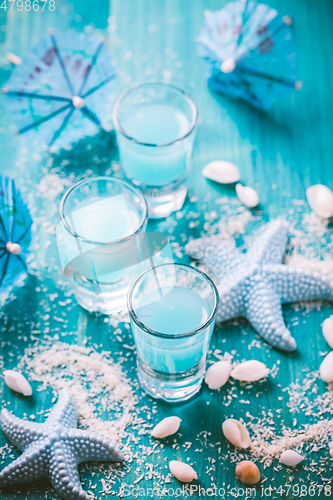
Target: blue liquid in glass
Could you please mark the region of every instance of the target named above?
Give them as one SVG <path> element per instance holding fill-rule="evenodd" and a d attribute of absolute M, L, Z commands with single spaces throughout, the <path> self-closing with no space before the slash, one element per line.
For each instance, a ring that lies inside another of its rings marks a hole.
<path fill-rule="evenodd" d="M 118 134 L 118 138 L 121 159 L 125 173 L 130 178 L 138 181 L 145 186 L 163 186 L 179 179 L 185 172 L 191 153 L 191 139 L 187 139 L 174 143 L 189 132 L 190 126 L 187 116 L 179 109 L 167 103 L 140 104 L 124 117 L 121 124 L 126 134 L 141 143 L 158 145 L 172 143 L 171 145 L 158 148 L 135 143 Z"/>
<path fill-rule="evenodd" d="M 144 104 L 136 107 L 131 114 L 126 116 L 122 124 L 123 128 L 128 135 L 140 142 L 152 144 L 166 144 L 175 141 L 184 135 L 189 130 L 189 123 L 187 117 L 177 108 L 171 105 L 156 103 L 154 104 Z"/>
<path fill-rule="evenodd" d="M 60 222 L 57 228 L 58 248 L 63 270 L 72 261 L 73 281 L 75 294 L 78 301 L 85 309 L 92 311 L 98 310 L 104 313 L 118 311 L 125 308 L 127 291 L 132 280 L 139 274 L 140 268 L 133 264 L 130 268 L 125 260 L 126 252 L 136 242 L 135 237 L 130 238 L 140 226 L 140 214 L 136 206 L 128 206 L 124 197 L 120 195 L 105 197 L 97 195 L 91 203 L 85 200 L 78 204 L 70 215 L 66 215 L 66 222 L 73 231 L 88 241 L 80 240 L 72 236 Z M 124 238 L 128 239 L 120 244 L 116 241 Z M 111 243 L 104 246 L 99 243 Z M 112 261 L 112 266 L 108 265 Z"/>
<path fill-rule="evenodd" d="M 96 197 L 96 200 L 88 204 L 85 202 L 78 206 L 67 219 L 68 223 L 73 230 L 83 238 L 100 243 L 107 243 L 130 236 L 137 230 L 140 225 L 140 216 L 138 211 L 133 207 L 128 207 L 124 198 L 121 194 L 113 197 Z M 80 244 L 84 248 L 90 249 L 91 245 Z"/>
<path fill-rule="evenodd" d="M 208 319 L 208 311 L 206 303 L 203 298 L 191 289 L 177 286 L 169 289 L 164 287 L 160 290 L 155 290 L 142 298 L 136 311 L 138 318 L 149 328 L 157 332 L 167 334 L 179 334 L 191 332 L 203 324 Z"/>
<path fill-rule="evenodd" d="M 205 300 L 193 290 L 176 286 L 172 288 L 162 288 L 161 291 L 155 290 L 143 297 L 135 311 L 140 321 L 147 327 L 157 332 L 170 335 L 170 338 L 161 338 L 147 333 L 132 322 L 132 328 L 139 356 L 149 367 L 159 372 L 171 374 L 187 371 L 194 367 L 199 363 L 207 349 L 213 328 L 213 323 L 199 333 L 185 338 L 174 338 L 171 334 L 179 334 L 191 332 L 205 323 L 209 316 L 209 310 Z"/>

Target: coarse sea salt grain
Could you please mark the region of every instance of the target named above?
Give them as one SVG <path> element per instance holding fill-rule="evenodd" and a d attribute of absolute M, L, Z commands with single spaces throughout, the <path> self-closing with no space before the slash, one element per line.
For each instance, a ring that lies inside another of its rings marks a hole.
<path fill-rule="evenodd" d="M 135 409 L 137 399 L 128 381 L 125 377 L 119 364 L 115 364 L 102 353 L 98 353 L 93 349 L 59 342 L 50 346 L 27 349 L 25 355 L 21 361 L 20 365 L 24 366 L 29 374 L 31 379 L 42 383 L 38 390 L 44 390 L 48 387 L 58 390 L 65 389 L 73 395 L 78 409 L 80 425 L 100 434 L 116 443 L 118 443 L 127 436 L 126 428 L 135 422 L 137 415 Z M 99 406 L 112 413 L 117 408 L 117 418 L 103 420 L 95 409 Z"/>
<path fill-rule="evenodd" d="M 37 191 L 38 195 L 45 199 L 49 201 L 53 201 L 58 198 L 59 195 L 63 193 L 65 189 L 70 187 L 73 183 L 74 178 L 73 173 L 66 177 L 60 177 L 59 175 L 47 173 L 41 180 L 37 186 Z"/>

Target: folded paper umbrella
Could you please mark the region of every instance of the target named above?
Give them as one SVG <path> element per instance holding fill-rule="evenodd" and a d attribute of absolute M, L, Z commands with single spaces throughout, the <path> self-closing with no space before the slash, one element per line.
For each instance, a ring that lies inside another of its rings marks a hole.
<path fill-rule="evenodd" d="M 4 91 L 8 97 L 8 105 L 20 134 L 34 130 L 38 132 L 40 140 L 51 146 L 56 142 L 58 147 L 70 144 L 79 140 L 88 135 L 94 135 L 102 124 L 102 120 L 108 112 L 107 103 L 114 93 L 115 70 L 110 57 L 105 47 L 102 39 L 95 39 L 74 31 L 54 34 L 51 32 L 27 54 L 23 57 L 21 62 L 15 67 Z"/>
<path fill-rule="evenodd" d="M 28 209 L 22 200 L 20 193 L 16 188 L 13 180 L 9 178 L 0 176 L 0 293 L 5 291 L 27 272 L 27 267 L 26 260 L 29 254 L 28 250 L 31 240 L 31 230 L 32 220 Z"/>
<path fill-rule="evenodd" d="M 292 32 L 290 27 L 291 21 L 290 16 L 281 17 L 276 10 L 266 5 L 247 0 L 241 0 L 228 3 L 220 11 L 205 11 L 205 26 L 198 39 L 199 53 L 205 61 L 208 83 L 212 88 L 232 97 L 244 99 L 257 108 L 265 109 L 271 106 L 278 97 L 286 96 L 295 89 L 301 88 L 301 82 L 297 81 L 296 70 L 296 61 L 297 57 Z"/>

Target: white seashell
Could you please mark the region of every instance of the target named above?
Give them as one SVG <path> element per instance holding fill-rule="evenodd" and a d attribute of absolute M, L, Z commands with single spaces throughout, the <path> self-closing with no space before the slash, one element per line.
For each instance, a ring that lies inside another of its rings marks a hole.
<path fill-rule="evenodd" d="M 206 373 L 205 381 L 209 388 L 215 390 L 220 388 L 225 385 L 229 378 L 232 367 L 230 362 L 222 360 L 215 363 L 209 367 Z"/>
<path fill-rule="evenodd" d="M 236 193 L 239 199 L 245 206 L 249 208 L 253 208 L 257 206 L 259 203 L 259 196 L 257 192 L 252 188 L 247 186 L 243 186 L 242 184 L 238 183 L 236 186 Z"/>
<path fill-rule="evenodd" d="M 325 357 L 320 367 L 320 375 L 323 381 L 327 383 L 332 383 L 333 381 L 333 351 L 332 351 Z"/>
<path fill-rule="evenodd" d="M 296 452 L 292 450 L 287 450 L 282 453 L 282 454 L 280 458 L 280 463 L 290 467 L 294 467 L 298 465 L 305 458 Z"/>
<path fill-rule="evenodd" d="M 227 419 L 222 425 L 222 430 L 224 435 L 235 447 L 244 449 L 249 447 L 251 444 L 251 440 L 249 435 L 247 431 L 243 425 L 238 421 L 234 419 Z"/>
<path fill-rule="evenodd" d="M 21 393 L 25 396 L 31 396 L 32 394 L 32 389 L 30 385 L 24 376 L 19 372 L 11 370 L 6 370 L 2 373 L 4 373 L 5 382 L 8 387 L 13 390 L 17 392 Z"/>
<path fill-rule="evenodd" d="M 324 219 L 328 218 L 333 217 L 333 192 L 326 186 L 321 184 L 317 184 L 308 188 L 306 191 L 307 200 L 311 209 L 320 217 Z"/>
<path fill-rule="evenodd" d="M 178 480 L 182 482 L 187 483 L 191 482 L 193 479 L 197 479 L 197 474 L 193 468 L 189 465 L 180 461 L 176 461 L 174 460 L 169 462 L 169 468 L 171 472 Z"/>
<path fill-rule="evenodd" d="M 160 421 L 154 428 L 151 433 L 151 435 L 155 438 L 164 438 L 173 434 L 177 432 L 180 426 L 181 419 L 179 417 L 175 416 L 170 416 Z"/>
<path fill-rule="evenodd" d="M 329 445 L 330 449 L 330 454 L 333 459 L 333 443 L 332 441 Z"/>
<path fill-rule="evenodd" d="M 326 341 L 333 350 L 333 315 L 323 321 L 322 330 L 323 334 Z"/>
<path fill-rule="evenodd" d="M 218 161 L 213 161 L 207 164 L 204 168 L 202 172 L 205 177 L 214 181 L 224 184 L 228 184 L 237 182 L 240 178 L 240 173 L 237 167 L 233 163 L 226 161 L 222 161 L 216 160 Z"/>
<path fill-rule="evenodd" d="M 259 361 L 255 360 L 250 360 L 239 364 L 231 372 L 231 377 L 237 380 L 249 382 L 257 381 L 268 376 L 270 371 L 265 364 Z"/>

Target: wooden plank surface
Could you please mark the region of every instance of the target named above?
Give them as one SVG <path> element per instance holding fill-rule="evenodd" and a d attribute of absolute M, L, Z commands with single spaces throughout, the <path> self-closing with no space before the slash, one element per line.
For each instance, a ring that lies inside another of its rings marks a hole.
<path fill-rule="evenodd" d="M 229 160 L 238 165 L 244 182 L 258 190 L 261 200 L 261 210 L 253 213 L 245 229 L 248 234 L 262 222 L 280 215 L 293 219 L 309 212 L 307 205 L 294 205 L 293 200 L 305 200 L 305 188 L 319 182 L 333 188 L 333 51 L 333 3 L 329 0 L 274 0 L 267 2 L 282 13 L 292 15 L 299 56 L 299 75 L 304 84 L 302 91 L 280 101 L 267 113 L 260 112 L 241 102 L 229 100 L 208 90 L 203 75 L 203 65 L 196 53 L 196 38 L 203 23 L 203 10 L 223 7 L 225 0 L 112 0 L 109 6 L 104 0 L 67 2 L 56 0 L 56 10 L 52 12 L 1 12 L 0 79 L 2 84 L 9 78 L 10 68 L 3 58 L 8 51 L 22 55 L 44 35 L 49 26 L 56 30 L 71 28 L 88 32 L 100 30 L 118 66 L 118 94 L 133 84 L 155 79 L 168 81 L 188 91 L 198 105 L 199 120 L 192 162 L 191 187 L 192 202 L 188 201 L 179 220 L 174 215 L 161 223 L 151 223 L 151 227 L 172 232 L 178 242 L 182 242 L 182 233 L 198 238 L 205 222 L 204 213 L 216 212 L 227 222 L 237 216 L 246 219 L 246 211 L 239 207 L 233 188 L 219 186 L 204 179 L 200 172 L 207 162 L 217 159 Z M 14 367 L 27 346 L 34 345 L 32 330 L 40 330 L 39 338 L 58 336 L 64 342 L 92 345 L 111 352 L 115 359 L 121 357 L 123 348 L 102 316 L 90 315 L 75 305 L 67 315 L 65 327 L 55 320 L 63 312 L 57 301 L 65 299 L 71 285 L 62 283 L 54 232 L 58 217 L 57 209 L 61 193 L 51 201 L 38 196 L 37 185 L 48 172 L 69 176 L 71 183 L 90 172 L 96 175 L 113 172 L 118 156 L 111 135 L 94 142 L 91 150 L 85 147 L 50 157 L 40 146 L 37 140 L 14 136 L 11 118 L 6 108 L 5 99 L 1 95 L 0 135 L 1 173 L 13 176 L 30 204 L 36 223 L 33 252 L 35 265 L 25 287 L 17 291 L 15 300 L 2 309 L 0 320 L 0 348 L 4 368 Z M 254 416 L 273 411 L 278 430 L 283 419 L 286 426 L 299 428 L 312 420 L 301 411 L 296 416 L 289 413 L 288 394 L 282 390 L 318 368 L 322 358 L 319 353 L 328 351 L 319 326 L 333 310 L 327 303 L 319 310 L 294 309 L 291 305 L 284 307 L 286 321 L 298 343 L 298 350 L 290 355 L 271 349 L 262 342 L 245 322 L 229 323 L 216 327 L 208 359 L 214 361 L 214 349 L 234 354 L 236 360 L 253 358 L 261 360 L 271 367 L 280 361 L 278 374 L 259 386 L 243 390 L 238 384 L 232 391 L 237 397 L 230 405 L 225 405 L 231 386 L 219 393 L 203 388 L 199 396 L 188 403 L 171 407 L 165 403 L 154 403 L 137 388 L 140 406 L 155 407 L 154 422 L 173 413 L 182 417 L 181 436 L 175 437 L 180 449 L 173 448 L 174 438 L 169 438 L 160 454 L 153 454 L 146 460 L 166 475 L 168 459 L 189 460 L 198 472 L 200 486 L 206 489 L 215 486 L 226 488 L 226 498 L 234 498 L 240 485 L 235 476 L 234 469 L 237 456 L 229 450 L 221 431 L 221 424 L 226 417 L 245 418 L 248 411 Z M 40 411 L 51 407 L 52 391 L 34 392 L 34 397 L 27 399 L 13 394 L 0 380 L 1 398 L 19 416 L 35 414 L 41 422 Z M 276 491 L 280 485 L 299 483 L 307 485 L 313 480 L 322 485 L 322 478 L 299 467 L 292 473 L 270 469 L 262 470 L 266 486 L 272 485 L 276 490 L 265 498 L 295 498 L 301 496 L 292 492 L 280 494 Z M 38 500 L 54 497 L 45 480 L 35 484 L 4 490 L 0 498 Z M 86 488 L 90 480 L 97 485 L 97 498 L 106 498 L 99 493 L 101 473 L 93 476 L 89 465 L 79 468 Z M 326 449 L 310 458 L 327 457 L 323 477 L 330 480 L 333 471 Z M 123 368 L 135 379 L 135 357 L 131 350 Z M 124 476 L 124 482 L 131 485 L 135 479 L 135 462 L 130 472 Z M 152 488 L 153 481 L 144 479 L 138 484 L 143 488 Z M 313 245 L 322 246 L 322 237 L 311 235 Z M 332 227 L 326 230 L 327 241 L 332 243 Z M 118 496 L 120 482 L 117 476 L 113 491 Z M 124 338 L 131 345 L 131 334 L 124 328 Z M 317 491 L 313 498 L 327 498 L 326 493 Z M 143 436 L 139 444 L 150 445 L 149 437 Z M 228 203 L 215 203 L 224 196 L 230 198 Z M 325 384 L 318 382 L 319 393 L 325 392 Z M 185 453 L 185 442 L 192 442 L 193 446 Z M 191 219 L 191 212 L 200 213 L 199 219 Z M 52 294 L 56 291 L 60 297 L 53 303 Z M 11 462 L 6 453 L 1 465 Z M 205 443 L 201 442 L 204 430 L 208 432 Z M 7 443 L 0 433 L 0 447 Z M 173 479 L 169 486 L 176 488 L 178 483 Z M 238 242 L 242 243 L 243 235 L 236 235 Z M 240 404 L 241 398 L 251 404 Z M 275 413 L 281 407 L 280 419 Z M 151 497 L 159 498 L 156 491 Z M 239 498 L 247 498 L 239 492 Z"/>

